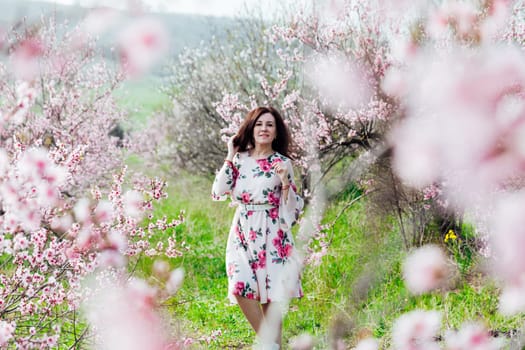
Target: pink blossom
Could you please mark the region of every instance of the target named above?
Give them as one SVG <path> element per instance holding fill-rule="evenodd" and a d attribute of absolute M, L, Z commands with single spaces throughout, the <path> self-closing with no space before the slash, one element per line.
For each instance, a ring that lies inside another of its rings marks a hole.
<path fill-rule="evenodd" d="M 321 95 L 329 101 L 333 107 L 337 107 L 341 105 L 348 107 L 354 107 L 366 102 L 370 97 L 370 89 L 365 72 L 358 64 L 338 55 L 329 55 L 331 56 L 320 57 L 310 62 L 307 71 L 309 80 L 320 91 Z"/>
<path fill-rule="evenodd" d="M 269 210 L 269 215 L 271 219 L 277 219 L 279 216 L 279 209 L 275 207 L 270 209 Z"/>
<path fill-rule="evenodd" d="M 108 223 L 112 221 L 114 216 L 114 210 L 113 205 L 111 202 L 107 201 L 100 201 L 96 207 L 94 211 L 94 215 L 95 219 L 98 223 Z"/>
<path fill-rule="evenodd" d="M 435 338 L 439 331 L 441 320 L 441 314 L 436 311 L 413 310 L 400 316 L 394 323 L 392 331 L 392 339 L 395 349 L 400 350 L 439 350 L 440 348 L 435 339 Z"/>
<path fill-rule="evenodd" d="M 467 323 L 462 325 L 461 329 L 455 332 L 451 331 L 446 334 L 446 350 L 495 350 L 502 349 L 504 345 L 504 340 L 491 337 L 484 326 L 478 323 Z"/>
<path fill-rule="evenodd" d="M 143 18 L 134 21 L 121 32 L 119 38 L 119 43 L 121 60 L 124 71 L 133 76 L 141 75 L 149 69 L 164 55 L 168 48 L 168 35 L 165 28 L 159 21 L 149 18 Z"/>
<path fill-rule="evenodd" d="M 92 297 L 86 302 L 85 307 L 86 316 L 100 340 L 100 348 L 109 349 L 123 348 L 130 349 L 163 349 L 167 342 L 167 338 L 162 328 L 160 318 L 154 309 L 151 301 L 154 291 L 142 281 L 133 280 L 129 283 L 122 285 L 113 281 L 105 280 L 103 288 L 92 286 L 94 292 Z"/>
<path fill-rule="evenodd" d="M 488 194 L 522 172 L 524 157 L 522 142 L 525 128 L 525 108 L 522 91 L 525 84 L 525 60 L 522 52 L 512 47 L 492 47 L 470 53 L 458 49 L 455 53 L 440 53 L 439 62 L 433 63 L 435 59 L 429 52 L 423 53 L 415 60 L 407 74 L 408 97 L 407 110 L 409 115 L 405 122 L 390 135 L 394 146 L 394 166 L 397 173 L 406 181 L 419 187 L 426 186 L 439 179 L 444 179 L 447 185 L 443 194 L 455 204 L 462 207 L 473 205 L 481 200 L 489 201 Z M 459 74 L 449 74 L 450 67 L 454 67 Z M 463 137 L 468 134 L 468 142 Z"/>
<path fill-rule="evenodd" d="M 160 279 L 161 280 L 166 280 L 169 278 L 170 274 L 170 267 L 169 263 L 163 260 L 158 259 L 154 261 L 152 269 L 153 271 L 154 276 Z"/>
<path fill-rule="evenodd" d="M 419 294 L 427 292 L 444 285 L 449 275 L 449 267 L 447 258 L 443 252 L 439 247 L 432 245 L 428 245 L 417 249 L 410 253 L 405 260 L 403 266 L 403 278 L 408 289 L 414 294 Z"/>
<path fill-rule="evenodd" d="M 143 214 L 143 204 L 144 200 L 143 195 L 139 192 L 134 190 L 130 190 L 125 193 L 123 197 L 123 208 L 126 215 L 136 219 L 141 219 Z"/>
<path fill-rule="evenodd" d="M 171 295 L 172 295 L 179 290 L 182 285 L 184 277 L 184 269 L 182 268 L 178 268 L 173 270 L 170 274 L 168 281 L 166 283 L 166 290 L 170 296 Z"/>
<path fill-rule="evenodd" d="M 379 341 L 378 343 L 377 339 L 371 338 L 367 338 L 360 341 L 359 342 L 353 350 L 378 350 L 379 348 Z"/>
<path fill-rule="evenodd" d="M 127 260 L 125 256 L 117 250 L 111 249 L 107 249 L 102 251 L 98 255 L 98 263 L 100 267 L 114 267 L 121 268 L 126 266 Z"/>
<path fill-rule="evenodd" d="M 525 257 L 521 248 L 525 243 L 525 217 L 523 214 L 523 206 L 525 203 L 525 192 L 521 191 L 520 192 L 504 196 L 497 201 L 495 210 L 491 225 L 490 243 L 493 251 L 494 271 L 499 278 L 508 283 L 514 283 L 519 284 L 525 275 Z"/>
<path fill-rule="evenodd" d="M 6 346 L 11 339 L 13 338 L 13 334 L 16 328 L 15 324 L 2 320 L 0 320 L 0 346 Z"/>
<path fill-rule="evenodd" d="M 76 220 L 80 222 L 87 222 L 91 215 L 90 204 L 90 203 L 89 199 L 85 198 L 80 198 L 76 203 L 73 209 L 74 215 Z"/>
<path fill-rule="evenodd" d="M 9 167 L 9 162 L 10 164 L 9 158 L 5 150 L 1 148 L 0 149 L 0 178 L 4 177 L 6 174 Z"/>
<path fill-rule="evenodd" d="M 521 276 L 523 277 L 517 282 L 506 284 L 503 288 L 499 300 L 499 311 L 503 314 L 508 316 L 517 314 L 525 311 L 525 298 L 522 296 L 525 295 L 525 276 Z"/>
<path fill-rule="evenodd" d="M 36 38 L 28 38 L 20 42 L 10 57 L 11 61 L 11 65 L 16 76 L 23 80 L 33 80 L 39 73 L 39 61 L 42 57 L 46 48 L 40 39 L 35 37 Z"/>
<path fill-rule="evenodd" d="M 97 36 L 105 32 L 119 20 L 120 14 L 119 12 L 111 8 L 105 7 L 101 7 L 99 8 L 95 8 L 89 11 L 88 15 L 83 19 L 81 26 L 81 34 Z"/>
<path fill-rule="evenodd" d="M 314 348 L 315 344 L 316 343 L 314 338 L 309 334 L 305 333 L 303 333 L 291 339 L 289 345 L 292 350 L 310 350 Z"/>

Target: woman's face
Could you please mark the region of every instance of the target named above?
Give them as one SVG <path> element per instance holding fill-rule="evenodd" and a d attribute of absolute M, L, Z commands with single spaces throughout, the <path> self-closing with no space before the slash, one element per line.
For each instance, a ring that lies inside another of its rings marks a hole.
<path fill-rule="evenodd" d="M 274 116 L 270 113 L 265 113 L 260 116 L 257 120 L 254 127 L 253 132 L 253 137 L 256 145 L 258 144 L 263 145 L 272 143 L 276 136 L 276 125 Z"/>

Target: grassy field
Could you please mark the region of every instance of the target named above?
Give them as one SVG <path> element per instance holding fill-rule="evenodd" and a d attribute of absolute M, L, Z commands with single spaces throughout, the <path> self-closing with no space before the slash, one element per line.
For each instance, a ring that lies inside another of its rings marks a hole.
<path fill-rule="evenodd" d="M 406 253 L 392 223 L 388 222 L 371 224 L 372 219 L 368 217 L 365 199 L 344 212 L 328 233 L 331 243 L 328 253 L 319 265 L 306 267 L 303 278 L 304 298 L 292 302 L 284 323 L 283 339 L 285 343 L 295 336 L 305 332 L 315 336 L 318 342 L 316 349 L 328 349 L 334 337 L 343 337 L 350 348 L 361 336 L 370 335 L 382 338 L 383 349 L 389 346 L 392 321 L 402 313 L 416 308 L 440 310 L 443 315 L 443 329 L 459 327 L 463 321 L 476 320 L 484 322 L 491 331 L 502 336 L 521 328 L 524 317 L 505 318 L 497 312 L 498 288 L 492 283 L 486 283 L 484 276 L 476 272 L 474 263 L 459 277 L 453 289 L 417 297 L 411 296 L 405 288 L 400 275 L 401 262 Z M 186 222 L 174 232 L 178 241 L 187 243 L 189 249 L 181 258 L 170 260 L 172 267 L 184 267 L 186 274 L 184 285 L 175 297 L 166 304 L 166 309 L 184 335 L 199 340 L 192 347 L 207 349 L 249 349 L 254 335 L 238 307 L 230 305 L 226 297 L 227 281 L 224 265 L 225 244 L 234 209 L 225 202 L 212 202 L 209 195 L 212 179 L 186 175 L 171 179 L 169 190 L 170 197 L 156 211 L 157 216 L 176 217 L 181 209 L 185 211 Z M 325 222 L 332 222 L 341 211 L 348 198 L 341 197 L 329 206 L 325 216 Z M 143 259 L 140 268 L 146 275 L 152 263 Z M 205 338 L 220 330 L 221 335 L 207 344 Z"/>

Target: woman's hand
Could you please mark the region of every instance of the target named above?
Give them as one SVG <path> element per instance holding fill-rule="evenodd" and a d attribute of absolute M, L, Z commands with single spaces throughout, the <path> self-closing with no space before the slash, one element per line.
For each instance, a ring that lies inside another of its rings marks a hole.
<path fill-rule="evenodd" d="M 233 141 L 235 137 L 236 136 L 231 136 L 233 137 L 230 137 L 227 143 L 228 150 L 228 154 L 226 159 L 231 161 L 236 153 L 238 152 L 238 146 L 236 147 L 234 146 Z"/>
<path fill-rule="evenodd" d="M 288 170 L 286 166 L 285 166 L 283 162 L 277 162 L 273 164 L 274 169 L 276 173 L 279 177 L 281 181 L 282 185 L 286 186 L 289 185 L 288 172 Z"/>

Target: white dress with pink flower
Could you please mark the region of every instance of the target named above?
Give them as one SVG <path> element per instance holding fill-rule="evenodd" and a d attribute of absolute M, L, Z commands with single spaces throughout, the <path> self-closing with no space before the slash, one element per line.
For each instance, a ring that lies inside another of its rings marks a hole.
<path fill-rule="evenodd" d="M 217 200 L 224 200 L 230 195 L 234 203 L 238 204 L 229 234 L 226 252 L 226 266 L 229 284 L 228 296 L 232 302 L 236 302 L 235 295 L 257 300 L 263 303 L 274 301 L 285 301 L 302 295 L 299 260 L 294 251 L 294 241 L 290 230 L 303 207 L 303 199 L 297 195 L 297 190 L 293 180 L 293 171 L 290 159 L 276 152 L 264 159 L 255 159 L 246 152 L 240 152 L 235 155 L 232 163 L 226 162 L 216 176 L 212 190 L 212 199 Z M 286 202 L 281 196 L 281 182 L 272 165 L 277 162 L 283 162 L 288 170 L 290 186 Z"/>

